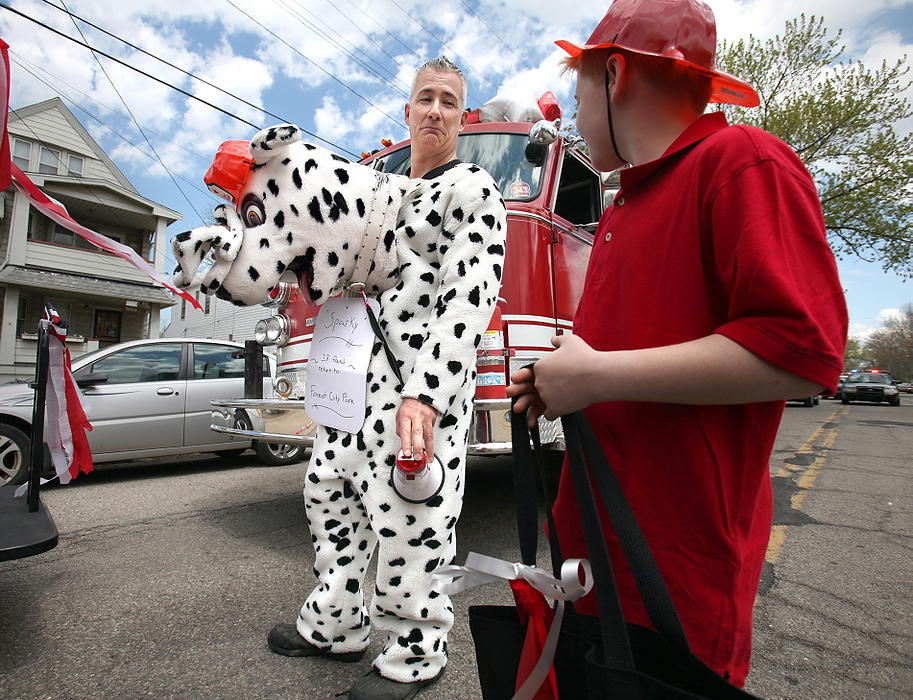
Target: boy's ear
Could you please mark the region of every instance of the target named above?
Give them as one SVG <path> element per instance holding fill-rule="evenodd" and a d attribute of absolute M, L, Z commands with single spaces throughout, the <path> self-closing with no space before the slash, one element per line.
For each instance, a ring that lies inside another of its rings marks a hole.
<path fill-rule="evenodd" d="M 624 86 L 626 64 L 625 57 L 619 53 L 613 53 L 606 59 L 606 78 L 610 90 L 614 94 Z"/>

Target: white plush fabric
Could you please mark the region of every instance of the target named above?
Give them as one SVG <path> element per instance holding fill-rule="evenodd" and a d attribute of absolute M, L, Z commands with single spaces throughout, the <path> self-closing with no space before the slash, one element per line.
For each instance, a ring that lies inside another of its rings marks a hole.
<path fill-rule="evenodd" d="M 302 289 L 315 305 L 338 293 L 351 276 L 370 220 L 373 229 L 380 228 L 380 238 L 365 286 L 373 295 L 391 287 L 397 281 L 397 265 L 393 227 L 409 182 L 407 177 L 383 174 L 360 164 L 352 163 L 323 148 L 300 141 L 300 130 L 292 125 L 281 125 L 260 131 L 252 140 L 249 148 L 255 164 L 238 199 L 238 211 L 228 204 L 215 208 L 216 224 L 177 235 L 171 242 L 177 265 L 173 277 L 176 286 L 186 288 L 199 281 L 201 290 L 240 305 L 253 305 L 266 300 L 286 270 L 294 270 L 301 280 Z M 208 252 L 214 263 L 204 273 L 194 276 Z"/>
<path fill-rule="evenodd" d="M 440 565 L 452 563 L 456 553 L 455 528 L 462 506 L 467 442 L 475 383 L 475 353 L 497 302 L 506 240 L 506 214 L 503 200 L 490 175 L 475 165 L 459 164 L 431 179 L 413 180 L 402 205 L 396 231 L 400 278 L 397 286 L 379 295 L 379 320 L 404 376 L 405 388 L 401 391 L 381 347 L 376 342 L 368 373 L 368 414 L 362 430 L 355 434 L 324 428 L 318 430 L 303 493 L 316 552 L 315 571 L 320 581 L 300 611 L 298 632 L 312 643 L 341 652 L 366 648 L 371 625 L 387 634 L 384 650 L 373 662 L 384 676 L 403 682 L 433 678 L 446 663 L 446 639 L 454 618 L 448 597 L 430 591 L 430 573 Z M 400 442 L 396 434 L 396 412 L 403 396 L 419 398 L 440 411 L 435 430 L 435 454 L 446 468 L 443 492 L 425 504 L 409 504 L 392 490 L 391 472 Z M 377 578 L 370 614 L 365 604 L 361 580 L 377 547 Z"/>

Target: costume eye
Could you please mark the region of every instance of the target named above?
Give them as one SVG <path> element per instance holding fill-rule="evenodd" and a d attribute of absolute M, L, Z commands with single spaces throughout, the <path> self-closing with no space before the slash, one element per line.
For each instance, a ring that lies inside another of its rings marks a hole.
<path fill-rule="evenodd" d="M 242 201 L 240 211 L 241 217 L 247 227 L 252 228 L 262 225 L 266 219 L 264 206 L 260 198 L 253 194 L 248 194 Z"/>

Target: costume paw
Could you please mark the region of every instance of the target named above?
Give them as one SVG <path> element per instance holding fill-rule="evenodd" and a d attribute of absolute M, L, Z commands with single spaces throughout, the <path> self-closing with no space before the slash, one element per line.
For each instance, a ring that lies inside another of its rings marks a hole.
<path fill-rule="evenodd" d="M 241 246 L 243 230 L 237 212 L 225 205 L 220 205 L 214 212 L 217 224 L 198 228 L 178 234 L 172 239 L 172 247 L 176 262 L 173 280 L 175 285 L 182 288 L 190 287 L 195 281 L 195 275 L 202 262 L 210 253 L 214 261 L 223 263 L 220 267 L 220 272 L 235 259 Z M 211 272 L 206 272 L 204 279 L 211 278 Z"/>

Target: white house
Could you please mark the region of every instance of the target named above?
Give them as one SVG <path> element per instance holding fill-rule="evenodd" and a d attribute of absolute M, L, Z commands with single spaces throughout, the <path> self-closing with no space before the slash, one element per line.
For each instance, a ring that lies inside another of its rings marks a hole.
<path fill-rule="evenodd" d="M 128 340 L 159 336 L 161 311 L 175 304 L 175 296 L 123 259 L 106 252 L 61 227 L 33 208 L 24 196 L 11 186 L 0 195 L 0 382 L 26 379 L 34 374 L 38 323 L 49 300 L 68 324 L 67 344 L 73 358 L 105 345 Z M 158 271 L 165 272 L 166 226 L 183 218 L 180 214 L 141 196 L 59 98 L 11 111 L 8 124 L 12 159 L 44 193 L 63 204 L 71 216 L 82 225 L 134 249 Z"/>
<path fill-rule="evenodd" d="M 253 339 L 256 321 L 273 315 L 273 310 L 257 305 L 246 307 L 235 306 L 229 302 L 211 295 L 202 294 L 197 290 L 190 289 L 204 309 L 199 310 L 183 299 L 177 299 L 176 304 L 171 310 L 170 322 L 162 333 L 162 337 L 192 337 L 241 342 Z"/>

